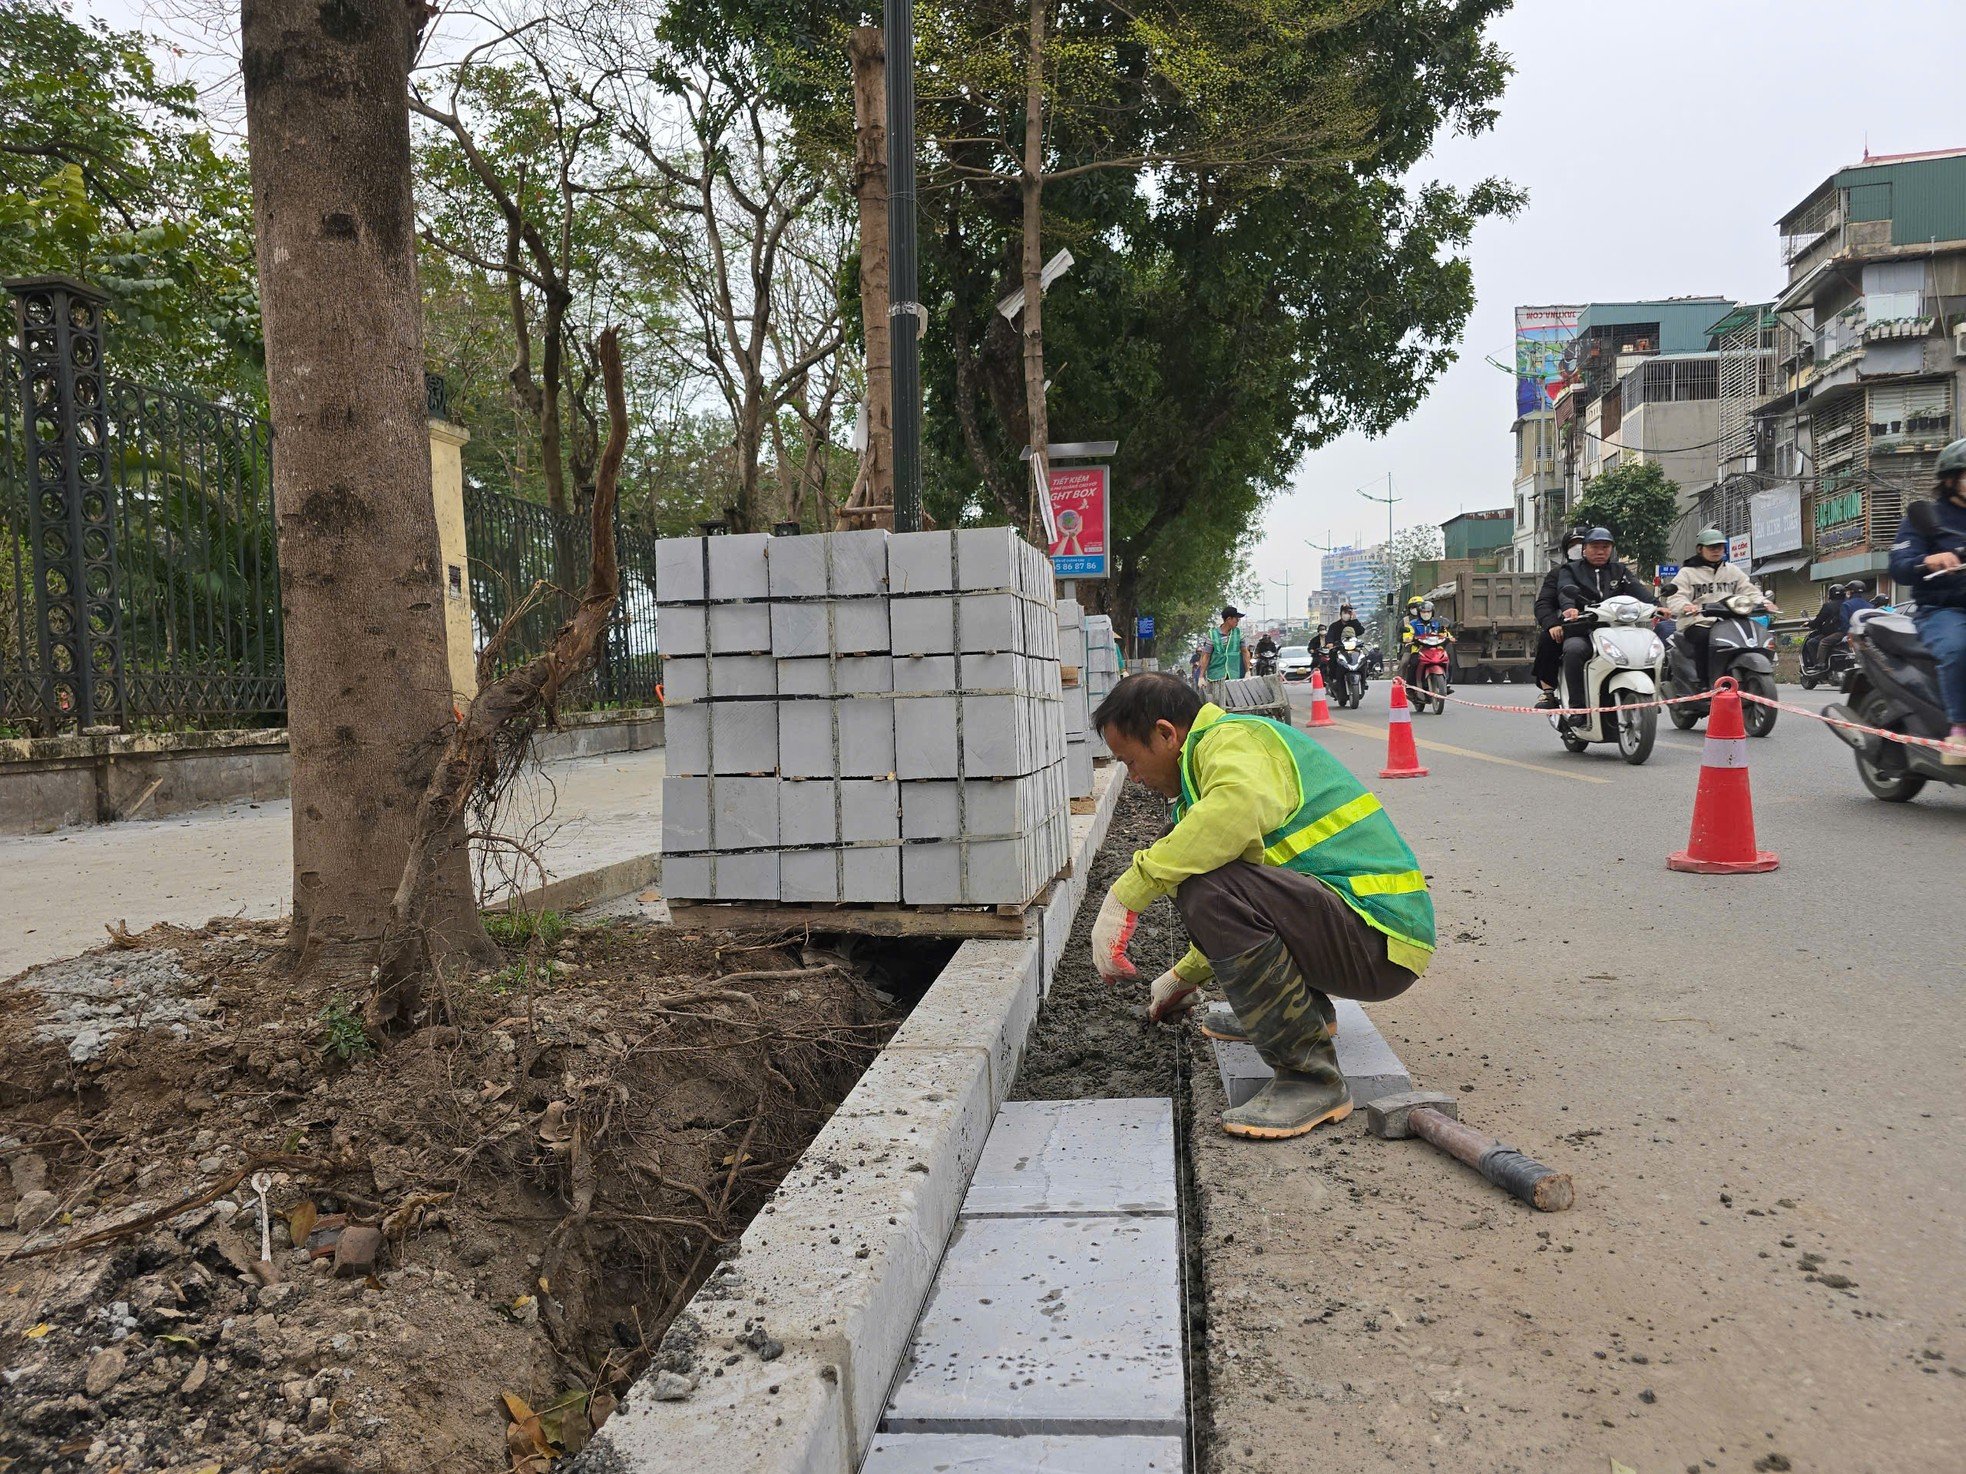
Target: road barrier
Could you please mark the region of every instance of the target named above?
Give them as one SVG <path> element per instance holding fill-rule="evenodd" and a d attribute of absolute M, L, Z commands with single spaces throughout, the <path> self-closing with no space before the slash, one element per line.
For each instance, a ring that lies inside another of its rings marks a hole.
<path fill-rule="evenodd" d="M 1330 714 L 1326 691 L 1320 671 L 1314 670 L 1312 676 L 1312 699 L 1310 716 L 1306 726 L 1312 728 L 1336 726 Z"/>
<path fill-rule="evenodd" d="M 1761 873 L 1775 869 L 1780 862 L 1774 853 L 1757 851 L 1747 759 L 1748 740 L 1743 718 L 1742 697 L 1734 678 L 1724 677 L 1715 685 L 1688 845 L 1668 858 L 1668 869 L 1703 874 Z"/>
<path fill-rule="evenodd" d="M 1420 765 L 1411 725 L 1411 713 L 1406 700 L 1403 681 L 1397 679 L 1393 681 L 1389 717 L 1387 766 L 1379 772 L 1382 779 L 1427 776 L 1429 770 Z"/>
<path fill-rule="evenodd" d="M 1457 696 L 1428 692 L 1429 697 L 1480 710 L 1547 717 L 1592 715 L 1607 712 L 1658 708 L 1709 700 L 1712 693 L 1703 692 L 1684 696 L 1662 697 L 1646 702 L 1632 702 L 1609 706 L 1562 707 L 1543 707 L 1480 702 Z M 1740 690 L 1738 699 L 1817 721 L 1827 726 L 1868 734 L 1904 745 L 1944 751 L 1949 741 L 1902 733 L 1836 717 L 1798 705 Z M 1395 676 L 1393 686 L 1400 687 L 1405 683 Z"/>

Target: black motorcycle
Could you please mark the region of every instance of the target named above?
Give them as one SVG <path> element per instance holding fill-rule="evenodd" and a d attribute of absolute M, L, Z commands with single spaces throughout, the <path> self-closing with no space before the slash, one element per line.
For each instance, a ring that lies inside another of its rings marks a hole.
<path fill-rule="evenodd" d="M 1353 636 L 1347 636 L 1342 644 L 1329 652 L 1330 696 L 1342 708 L 1355 708 L 1361 705 L 1367 687 L 1369 670 L 1369 656 Z"/>
<path fill-rule="evenodd" d="M 1707 691 L 1723 677 L 1733 676 L 1743 694 L 1774 700 L 1776 692 L 1770 637 L 1751 617 L 1766 605 L 1765 596 L 1757 589 L 1701 606 L 1701 614 L 1713 619 L 1709 637 L 1709 681 L 1704 687 L 1699 679 L 1696 655 L 1682 630 L 1676 630 L 1668 642 L 1663 696 L 1672 697 Z M 1775 708 L 1756 701 L 1743 702 L 1743 721 L 1748 735 L 1763 738 L 1773 731 L 1778 713 Z M 1666 708 L 1675 727 L 1684 732 L 1709 715 L 1710 698 L 1672 704 Z"/>
<path fill-rule="evenodd" d="M 1817 643 L 1815 661 L 1803 659 L 1800 669 L 1800 682 L 1805 690 L 1813 690 L 1819 685 L 1841 686 L 1844 675 L 1855 665 L 1855 657 L 1846 639 L 1839 634 L 1831 633 Z"/>
<path fill-rule="evenodd" d="M 1901 612 L 1861 611 L 1853 617 L 1848 639 L 1856 663 L 1843 680 L 1844 701 L 1826 706 L 1823 714 L 1906 735 L 1943 740 L 1951 728 L 1939 687 L 1936 660 L 1919 638 L 1914 622 Z M 1943 765 L 1936 749 L 1899 743 L 1867 733 L 1832 726 L 1831 731 L 1853 749 L 1860 779 L 1872 795 L 1886 802 L 1905 803 L 1917 795 L 1929 780 L 1966 786 L 1966 766 Z M 1966 576 L 1966 568 L 1932 577 Z"/>

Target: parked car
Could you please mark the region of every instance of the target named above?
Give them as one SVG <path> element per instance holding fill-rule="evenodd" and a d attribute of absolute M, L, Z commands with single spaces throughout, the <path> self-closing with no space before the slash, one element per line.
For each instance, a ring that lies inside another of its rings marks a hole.
<path fill-rule="evenodd" d="M 1308 647 L 1304 645 L 1285 646 L 1279 653 L 1279 672 L 1285 680 L 1290 682 L 1309 681 L 1315 667 L 1315 661 Z"/>

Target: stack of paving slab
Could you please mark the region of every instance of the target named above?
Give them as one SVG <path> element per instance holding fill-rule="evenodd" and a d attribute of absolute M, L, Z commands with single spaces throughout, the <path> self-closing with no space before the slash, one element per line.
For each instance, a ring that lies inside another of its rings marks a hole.
<path fill-rule="evenodd" d="M 1061 668 L 1074 673 L 1063 689 L 1066 737 L 1068 792 L 1073 799 L 1088 797 L 1093 792 L 1095 734 L 1090 729 L 1090 714 L 1094 706 L 1089 700 L 1084 671 L 1086 662 L 1085 614 L 1077 600 L 1061 599 L 1057 601 Z"/>
<path fill-rule="evenodd" d="M 994 1124 L 861 1474 L 919 1474 L 955 1470 L 1069 1470 L 1092 1474 L 1182 1474 L 1187 1430 L 1171 1103 L 1165 1099 L 1007 1102 Z"/>
<path fill-rule="evenodd" d="M 1112 621 L 1108 615 L 1084 615 L 1086 662 L 1081 675 L 1089 707 L 1095 710 L 1119 681 L 1121 674 Z M 1090 734 L 1093 757 L 1109 760 L 1112 754 L 1097 732 Z"/>
<path fill-rule="evenodd" d="M 1246 711 L 1288 722 L 1290 718 L 1288 690 L 1279 676 L 1253 676 L 1244 678 L 1208 682 L 1206 697 L 1226 711 Z"/>
<path fill-rule="evenodd" d="M 1048 560 L 1007 528 L 897 534 L 876 530 L 787 537 L 752 534 L 662 540 L 657 547 L 658 645 L 664 659 L 667 761 L 663 801 L 663 891 L 671 901 L 1026 905 L 1065 865 L 1069 813 L 1057 625 Z"/>

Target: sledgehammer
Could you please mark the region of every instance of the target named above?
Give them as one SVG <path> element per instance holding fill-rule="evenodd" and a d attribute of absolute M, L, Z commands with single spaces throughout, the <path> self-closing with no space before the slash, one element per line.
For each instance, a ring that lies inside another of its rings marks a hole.
<path fill-rule="evenodd" d="M 1382 1097 L 1367 1104 L 1368 1128 L 1382 1139 L 1402 1139 L 1415 1135 L 1479 1172 L 1486 1179 L 1539 1210 L 1549 1212 L 1566 1210 L 1574 1204 L 1574 1192 L 1570 1175 L 1552 1169 L 1501 1142 L 1458 1121 L 1458 1098 L 1443 1092 L 1414 1091 Z"/>

